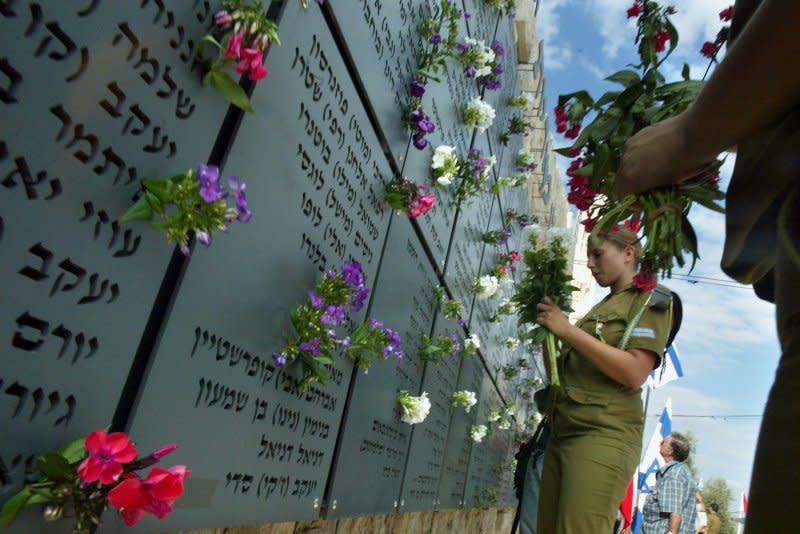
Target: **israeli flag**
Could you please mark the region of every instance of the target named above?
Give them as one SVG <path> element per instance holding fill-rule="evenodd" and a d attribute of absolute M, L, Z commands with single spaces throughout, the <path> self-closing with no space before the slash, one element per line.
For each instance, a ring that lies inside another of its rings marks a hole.
<path fill-rule="evenodd" d="M 658 388 L 674 380 L 682 377 L 684 373 L 679 358 L 678 352 L 674 343 L 666 349 L 661 366 L 651 372 L 646 382 L 650 388 Z"/>
<path fill-rule="evenodd" d="M 654 490 L 656 483 L 656 474 L 666 463 L 660 452 L 660 442 L 671 433 L 672 425 L 672 406 L 671 397 L 668 397 L 661 415 L 642 459 L 638 472 L 636 488 L 638 496 L 632 524 L 632 531 L 636 534 L 640 534 L 642 522 L 642 511 L 646 498 Z"/>

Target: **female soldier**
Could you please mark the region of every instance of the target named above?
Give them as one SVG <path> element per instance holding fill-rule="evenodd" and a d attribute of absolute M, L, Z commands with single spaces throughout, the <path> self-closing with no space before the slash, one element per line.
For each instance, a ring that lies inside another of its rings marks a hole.
<path fill-rule="evenodd" d="M 558 364 L 562 387 L 552 387 L 549 410 L 551 417 L 552 433 L 545 452 L 537 531 L 541 534 L 592 534 L 612 531 L 616 509 L 640 458 L 643 427 L 641 387 L 649 374 L 659 363 L 670 328 L 670 291 L 659 287 L 650 293 L 632 286 L 638 262 L 639 245 L 636 234 L 623 228 L 601 236 L 600 241 L 589 245 L 588 266 L 600 286 L 610 288 L 611 292 L 575 325 L 571 325 L 562 311 L 546 296 L 538 305 L 538 323 L 548 328 L 562 340 L 564 346 Z"/>

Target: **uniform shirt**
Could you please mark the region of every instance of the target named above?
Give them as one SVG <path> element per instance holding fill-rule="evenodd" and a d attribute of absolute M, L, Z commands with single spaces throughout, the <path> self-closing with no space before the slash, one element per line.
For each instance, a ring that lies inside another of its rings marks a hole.
<path fill-rule="evenodd" d="M 721 521 L 717 513 L 712 512 L 708 512 L 707 525 L 707 530 L 706 534 L 719 534 L 721 529 Z"/>
<path fill-rule="evenodd" d="M 551 388 L 552 413 L 551 420 L 553 438 L 558 439 L 589 435 L 596 439 L 613 440 L 615 444 L 635 452 L 641 448 L 643 424 L 641 388 L 629 388 L 610 378 L 586 358 L 566 343 L 558 360 L 558 365 L 562 386 Z M 575 324 L 584 331 L 610 345 L 618 346 L 628 325 L 640 311 L 648 298 L 648 294 L 631 286 L 612 294 L 608 295 Z M 669 331 L 670 323 L 668 308 L 659 308 L 647 306 L 631 334 L 627 348 L 648 350 L 661 357 Z"/>
<path fill-rule="evenodd" d="M 656 476 L 657 481 L 655 489 L 648 495 L 643 510 L 643 534 L 666 534 L 669 523 L 669 513 L 681 513 L 680 527 L 676 534 L 694 534 L 696 507 L 695 509 L 696 484 L 688 467 L 684 462 L 671 462 L 659 470 Z"/>

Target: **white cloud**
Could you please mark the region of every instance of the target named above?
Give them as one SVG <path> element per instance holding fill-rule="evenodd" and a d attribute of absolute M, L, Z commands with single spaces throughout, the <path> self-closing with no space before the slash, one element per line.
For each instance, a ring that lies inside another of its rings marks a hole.
<path fill-rule="evenodd" d="M 570 63 L 572 58 L 572 52 L 570 48 L 550 45 L 545 45 L 545 57 L 544 61 L 545 67 L 549 70 L 555 70 L 562 69 Z"/>
<path fill-rule="evenodd" d="M 610 74 L 598 67 L 597 63 L 590 61 L 585 57 L 581 57 L 580 60 L 581 65 L 592 74 L 599 80 L 603 80 Z"/>
<path fill-rule="evenodd" d="M 557 11 L 571 2 L 571 0 L 551 0 L 542 2 L 539 8 L 536 24 L 538 37 L 543 40 L 545 49 L 544 54 L 544 66 L 548 71 L 562 69 L 571 62 L 572 56 L 572 48 L 567 44 L 563 44 L 559 41 L 558 36 L 560 32 L 561 20 L 560 13 Z"/>

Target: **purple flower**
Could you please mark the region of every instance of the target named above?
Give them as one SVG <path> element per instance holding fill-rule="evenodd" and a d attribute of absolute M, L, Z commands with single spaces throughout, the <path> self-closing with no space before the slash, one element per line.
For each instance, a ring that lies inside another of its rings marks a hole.
<path fill-rule="evenodd" d="M 416 148 L 422 150 L 428 146 L 428 142 L 423 135 L 419 134 L 415 134 L 412 138 L 413 143 Z"/>
<path fill-rule="evenodd" d="M 456 49 L 459 54 L 465 54 L 469 48 L 468 44 L 462 43 L 457 43 L 456 45 Z"/>
<path fill-rule="evenodd" d="M 468 66 L 464 68 L 464 74 L 469 78 L 474 78 L 476 72 L 473 66 L 472 65 L 468 65 Z"/>
<path fill-rule="evenodd" d="M 274 361 L 277 366 L 282 368 L 285 367 L 286 363 L 286 356 L 280 353 L 275 352 L 277 353 L 273 353 L 272 357 Z"/>
<path fill-rule="evenodd" d="M 468 12 L 464 11 L 466 12 L 463 13 L 465 20 L 470 20 L 472 18 L 472 14 Z"/>
<path fill-rule="evenodd" d="M 352 286 L 361 286 L 363 283 L 363 276 L 361 270 L 360 262 L 354 261 L 352 262 L 344 262 L 343 268 L 342 277 L 346 283 Z"/>
<path fill-rule="evenodd" d="M 437 45 L 441 44 L 442 40 L 441 34 L 437 33 L 430 38 L 430 43 L 433 45 Z"/>
<path fill-rule="evenodd" d="M 495 67 L 494 72 L 498 75 L 503 73 L 504 69 L 501 63 L 498 63 Z"/>
<path fill-rule="evenodd" d="M 348 336 L 341 341 L 341 344 L 342 348 L 346 350 L 346 349 L 350 347 L 351 343 L 351 338 Z"/>
<path fill-rule="evenodd" d="M 186 257 L 191 257 L 191 252 L 190 248 L 186 245 L 181 245 L 180 248 L 181 253 Z"/>
<path fill-rule="evenodd" d="M 252 218 L 252 213 L 248 210 L 245 190 L 246 184 L 242 183 L 237 177 L 232 175 L 228 177 L 228 182 L 231 189 L 235 194 L 237 213 L 238 211 L 237 219 L 241 222 L 246 223 Z"/>
<path fill-rule="evenodd" d="M 487 78 L 484 78 L 483 83 L 484 86 L 489 90 L 494 90 L 499 89 L 502 85 L 502 83 L 498 80 L 491 80 Z"/>
<path fill-rule="evenodd" d="M 370 289 L 364 286 L 358 288 L 355 296 L 351 299 L 351 307 L 352 311 L 358 312 L 363 308 L 363 304 L 370 292 Z"/>
<path fill-rule="evenodd" d="M 504 57 L 505 52 L 503 47 L 501 43 L 497 40 L 494 40 L 491 46 L 491 47 L 495 52 L 497 56 L 501 58 Z"/>
<path fill-rule="evenodd" d="M 432 121 L 427 117 L 425 117 L 417 123 L 418 130 L 422 133 L 433 133 L 436 127 Z"/>
<path fill-rule="evenodd" d="M 461 350 L 461 346 L 460 341 L 458 337 L 455 333 L 452 333 L 448 335 L 449 338 L 453 344 L 453 348 L 452 353 L 456 353 L 460 351 Z"/>
<path fill-rule="evenodd" d="M 312 307 L 317 309 L 322 308 L 325 304 L 324 299 L 318 296 L 313 290 L 309 290 L 308 295 L 311 300 Z"/>
<path fill-rule="evenodd" d="M 299 344 L 299 349 L 304 352 L 310 353 L 315 356 L 319 355 L 320 353 L 321 339 L 317 337 Z"/>
<path fill-rule="evenodd" d="M 425 115 L 421 109 L 420 108 L 416 108 L 411 112 L 410 116 L 410 120 L 415 123 L 417 123 L 425 117 Z"/>
<path fill-rule="evenodd" d="M 212 240 L 211 236 L 208 232 L 202 231 L 197 231 L 195 234 L 196 239 L 201 243 L 207 247 L 210 246 Z"/>
<path fill-rule="evenodd" d="M 420 98 L 424 95 L 426 88 L 424 84 L 414 79 L 410 84 L 410 91 L 413 97 Z"/>
<path fill-rule="evenodd" d="M 461 327 L 466 328 L 467 324 L 465 320 L 463 318 L 459 318 L 458 321 L 458 323 Z"/>
<path fill-rule="evenodd" d="M 206 203 L 211 203 L 219 199 L 221 194 L 219 182 L 219 170 L 217 166 L 200 164 L 198 167 L 197 178 L 200 185 L 200 195 Z"/>
<path fill-rule="evenodd" d="M 383 327 L 383 323 L 380 321 L 370 317 L 369 321 L 371 330 L 375 330 L 379 329 Z"/>
<path fill-rule="evenodd" d="M 340 305 L 339 306 L 329 305 L 324 313 L 320 317 L 321 324 L 325 326 L 336 326 L 345 321 L 345 311 L 344 306 Z"/>

